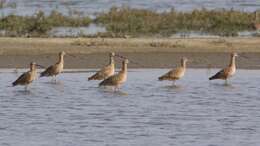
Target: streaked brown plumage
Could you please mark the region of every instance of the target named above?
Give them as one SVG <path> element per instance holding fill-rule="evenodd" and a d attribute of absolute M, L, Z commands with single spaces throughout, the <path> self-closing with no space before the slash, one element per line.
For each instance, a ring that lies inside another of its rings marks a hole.
<path fill-rule="evenodd" d="M 36 64 L 37 63 L 33 62 L 31 63 L 30 64 L 30 69 L 29 71 L 22 74 L 17 80 L 12 83 L 13 86 L 20 85 L 24 85 L 26 86 L 33 82 L 36 78 L 37 74 L 36 69 Z"/>
<path fill-rule="evenodd" d="M 181 66 L 171 70 L 165 74 L 161 76 L 157 79 L 159 79 L 159 81 L 167 80 L 174 81 L 178 80 L 184 76 L 186 71 L 186 63 L 188 60 L 186 58 L 182 58 L 181 61 Z"/>
<path fill-rule="evenodd" d="M 57 75 L 63 71 L 64 63 L 64 55 L 67 54 L 63 51 L 59 53 L 59 59 L 57 63 L 51 66 L 50 66 L 44 71 L 40 74 L 40 78 L 41 77 L 56 76 Z"/>
<path fill-rule="evenodd" d="M 96 73 L 87 79 L 90 80 L 103 80 L 113 75 L 114 75 L 115 71 L 115 66 L 114 59 L 115 53 L 111 52 L 113 53 L 110 53 L 110 63 L 106 66 L 104 67 Z"/>
<path fill-rule="evenodd" d="M 118 89 L 120 85 L 122 85 L 125 81 L 126 83 L 127 77 L 127 67 L 128 61 L 126 58 L 122 63 L 122 67 L 120 72 L 114 75 L 109 77 L 101 82 L 99 85 L 100 86 L 113 86 L 117 88 Z"/>
<path fill-rule="evenodd" d="M 227 79 L 231 77 L 235 74 L 236 70 L 235 59 L 237 56 L 237 54 L 236 53 L 232 53 L 231 55 L 230 62 L 229 66 L 228 66 L 220 71 L 216 73 L 216 74 L 209 78 L 209 80 L 219 79 L 226 80 L 227 83 Z"/>

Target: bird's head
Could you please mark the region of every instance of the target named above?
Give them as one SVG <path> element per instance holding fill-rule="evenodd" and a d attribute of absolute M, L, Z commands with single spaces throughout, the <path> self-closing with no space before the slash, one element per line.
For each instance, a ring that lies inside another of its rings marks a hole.
<path fill-rule="evenodd" d="M 123 62 L 124 64 L 128 64 L 129 62 L 128 58 L 127 60 L 126 58 Z"/>
<path fill-rule="evenodd" d="M 232 54 L 231 52 L 231 57 L 238 57 L 238 54 L 234 52 Z"/>
<path fill-rule="evenodd" d="M 31 61 L 30 66 L 36 66 L 37 65 L 36 62 L 32 62 Z"/>
<path fill-rule="evenodd" d="M 41 68 L 45 68 L 45 66 L 37 64 L 36 62 L 31 62 L 30 65 L 31 68 L 40 67 Z"/>
<path fill-rule="evenodd" d="M 185 63 L 189 61 L 188 60 L 186 57 L 183 57 L 181 60 L 181 62 Z"/>
<path fill-rule="evenodd" d="M 38 65 L 34 62 L 31 62 L 30 65 L 30 70 L 35 70 L 36 69 L 36 65 Z"/>
<path fill-rule="evenodd" d="M 61 51 L 59 54 L 59 56 L 63 56 L 66 55 L 65 51 Z"/>
<path fill-rule="evenodd" d="M 110 52 L 109 56 L 110 54 L 110 57 L 114 57 L 115 55 L 115 53 L 114 52 Z"/>

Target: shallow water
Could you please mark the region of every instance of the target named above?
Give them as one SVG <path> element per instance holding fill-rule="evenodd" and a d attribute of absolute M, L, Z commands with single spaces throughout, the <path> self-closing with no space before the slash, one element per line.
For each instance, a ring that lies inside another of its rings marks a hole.
<path fill-rule="evenodd" d="M 120 92 L 113 92 L 109 89 L 97 88 L 98 82 L 93 81 L 89 82 L 87 79 L 93 72 L 70 72 L 60 75 L 56 84 L 47 78 L 43 78 L 39 79 L 32 84 L 29 91 L 24 91 L 24 87 L 9 87 L 11 83 L 18 75 L 7 70 L 2 70 L 0 74 L 1 85 L 0 100 L 0 146 L 73 146 L 99 145 L 126 146 L 124 145 L 153 146 L 164 145 L 205 146 L 257 146 L 260 142 L 260 103 L 259 90 L 260 71 L 254 70 L 239 70 L 235 77 L 232 79 L 229 85 L 224 85 L 222 81 L 217 81 L 209 82 L 206 78 L 217 70 L 193 69 L 189 69 L 185 77 L 174 86 L 171 86 L 171 82 L 160 82 L 156 80 L 158 76 L 167 71 L 164 69 L 141 69 L 135 70 L 133 69 L 129 71 L 127 83 L 121 88 Z"/>
<path fill-rule="evenodd" d="M 114 6 L 119 6 L 117 7 L 126 6 L 136 8 L 148 9 L 158 11 L 167 11 L 173 8 L 179 11 L 189 11 L 195 9 L 205 8 L 210 9 L 223 9 L 221 8 L 229 9 L 233 8 L 234 9 L 244 11 L 254 11 L 260 8 L 260 0 L 141 0 L 143 1 L 137 0 L 36 0 L 7 0 L 8 4 L 7 3 L 7 8 L 0 9 L 0 13 L 3 15 L 13 13 L 21 15 L 32 15 L 37 11 L 41 10 L 47 13 L 55 9 L 63 13 L 67 14 L 71 11 L 77 10 L 78 11 L 83 12 L 83 14 L 95 15 L 97 13 L 107 11 Z M 15 3 L 15 7 L 12 7 L 13 3 Z"/>

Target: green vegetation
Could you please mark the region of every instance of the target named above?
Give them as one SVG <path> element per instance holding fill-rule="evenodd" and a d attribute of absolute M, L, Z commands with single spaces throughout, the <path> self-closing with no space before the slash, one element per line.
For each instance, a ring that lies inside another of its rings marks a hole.
<path fill-rule="evenodd" d="M 137 9 L 125 7 L 118 8 L 116 7 L 112 7 L 109 12 L 97 14 L 97 18 L 93 20 L 79 12 L 75 11 L 70 15 L 66 16 L 56 11 L 52 11 L 49 16 L 40 11 L 32 16 L 25 16 L 11 15 L 0 18 L 0 30 L 5 30 L 4 36 L 16 36 L 39 37 L 48 37 L 48 32 L 55 27 L 65 26 L 72 27 L 87 26 L 91 23 L 94 23 L 105 26 L 108 32 L 96 34 L 97 36 L 106 37 L 126 37 L 131 36 L 135 37 L 142 36 L 170 36 L 177 33 L 197 32 L 223 36 L 237 36 L 238 32 L 254 30 L 254 23 L 259 19 L 255 18 L 255 13 L 249 12 L 244 12 L 232 10 L 208 10 L 204 9 L 200 10 L 194 10 L 190 12 L 180 12 L 173 9 L 171 11 L 159 13 L 150 10 L 142 9 Z"/>
<path fill-rule="evenodd" d="M 8 1 L 4 0 L 0 0 L 0 9 L 6 8 L 10 7 L 8 8 L 12 8 L 15 9 L 17 5 L 16 4 L 15 2 Z"/>
<path fill-rule="evenodd" d="M 52 11 L 50 15 L 45 15 L 44 12 L 40 11 L 39 12 L 32 16 L 24 16 L 10 15 L 0 19 L 0 30 L 5 30 L 6 32 L 5 36 L 20 36 L 35 37 L 33 36 L 42 37 L 47 36 L 48 31 L 50 31 L 53 27 L 66 26 L 75 27 L 84 26 L 88 26 L 92 20 L 88 17 L 75 17 L 65 16 L 60 13 L 56 11 Z"/>
<path fill-rule="evenodd" d="M 170 12 L 158 13 L 148 10 L 133 9 L 125 7 L 121 8 L 114 7 L 107 13 L 100 14 L 97 18 L 96 22 L 100 23 L 106 26 L 108 32 L 114 33 L 120 36 L 120 35 L 124 34 L 131 35 L 151 35 L 158 34 L 164 36 L 168 36 L 178 32 L 187 32 L 194 31 L 203 32 L 216 35 L 227 36 L 235 36 L 240 31 L 244 31 L 253 30 L 253 24 L 255 20 L 255 14 L 253 13 L 236 11 L 234 10 L 208 10 L 204 9 L 200 10 L 194 10 L 190 12 L 179 12 L 172 9 Z"/>

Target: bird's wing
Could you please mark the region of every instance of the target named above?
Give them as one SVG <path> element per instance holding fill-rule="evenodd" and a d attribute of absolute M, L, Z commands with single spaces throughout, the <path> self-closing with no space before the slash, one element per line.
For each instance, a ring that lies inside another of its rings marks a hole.
<path fill-rule="evenodd" d="M 180 68 L 175 68 L 177 69 L 173 69 L 169 71 L 165 74 L 160 77 L 159 76 L 159 80 L 172 80 L 177 79 L 177 75 L 179 75 L 181 71 Z"/>
<path fill-rule="evenodd" d="M 119 74 L 111 76 L 104 80 L 98 85 L 101 86 L 107 86 L 112 85 L 110 86 L 117 84 L 117 83 L 120 79 L 118 75 Z"/>
<path fill-rule="evenodd" d="M 44 71 L 40 74 L 40 77 L 45 76 L 50 76 L 51 75 L 51 71 L 52 73 L 55 69 L 55 65 L 51 65 L 53 66 L 50 66 Z"/>
<path fill-rule="evenodd" d="M 170 77 L 171 77 L 175 75 L 176 70 L 174 69 L 172 70 L 171 70 L 164 75 Z"/>
<path fill-rule="evenodd" d="M 19 76 L 17 80 L 12 83 L 14 87 L 16 85 L 17 85 L 21 83 L 24 83 L 28 81 L 30 77 L 30 71 L 24 73 L 20 76 Z"/>
<path fill-rule="evenodd" d="M 181 73 L 182 75 L 183 71 L 183 68 L 181 67 L 179 67 L 173 70 L 172 71 L 171 73 L 172 77 L 179 77 Z"/>
<path fill-rule="evenodd" d="M 224 69 L 224 75 L 227 76 L 228 76 L 229 72 L 230 74 L 231 68 L 232 67 L 228 67 Z"/>
<path fill-rule="evenodd" d="M 103 79 L 108 75 L 112 68 L 112 67 L 113 66 L 109 65 L 104 67 L 103 68 L 90 77 L 89 76 L 89 80 L 93 80 L 94 79 L 95 80 L 99 80 Z"/>
<path fill-rule="evenodd" d="M 223 69 L 216 73 L 216 74 L 209 78 L 210 80 L 215 79 L 220 79 L 225 78 L 228 73 L 228 68 L 224 68 L 226 69 Z"/>

